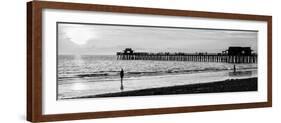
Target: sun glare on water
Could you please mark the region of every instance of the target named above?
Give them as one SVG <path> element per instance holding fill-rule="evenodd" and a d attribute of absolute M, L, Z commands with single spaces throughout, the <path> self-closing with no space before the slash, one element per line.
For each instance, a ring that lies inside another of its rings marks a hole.
<path fill-rule="evenodd" d="M 87 88 L 87 86 L 85 84 L 81 83 L 76 83 L 72 85 L 72 90 L 83 90 Z"/>
<path fill-rule="evenodd" d="M 85 63 L 84 62 L 81 55 L 76 55 L 74 56 L 75 62 L 75 64 L 79 66 L 81 66 Z"/>

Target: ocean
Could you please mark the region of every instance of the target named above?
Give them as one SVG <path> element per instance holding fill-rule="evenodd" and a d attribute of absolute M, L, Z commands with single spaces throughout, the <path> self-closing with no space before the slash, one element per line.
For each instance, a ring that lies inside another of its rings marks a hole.
<path fill-rule="evenodd" d="M 58 74 L 57 82 L 58 86 L 58 100 L 93 95 L 108 93 L 120 92 L 120 70 L 124 69 L 124 91 L 161 87 L 190 84 L 203 83 L 231 79 L 248 78 L 257 77 L 257 64 L 235 64 L 236 70 L 241 74 L 232 74 L 234 64 L 228 63 L 206 62 L 175 61 L 165 61 L 143 60 L 117 60 L 116 55 L 58 55 L 58 64 L 57 68 Z"/>

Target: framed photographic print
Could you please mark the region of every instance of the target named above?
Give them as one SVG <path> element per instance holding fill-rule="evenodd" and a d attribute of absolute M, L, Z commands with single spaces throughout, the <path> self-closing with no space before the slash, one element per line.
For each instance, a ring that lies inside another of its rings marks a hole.
<path fill-rule="evenodd" d="M 267 107 L 272 107 L 272 16 L 255 15 L 178 10 L 116 6 L 88 4 L 38 1 L 27 2 L 27 120 L 34 122 L 72 120 L 145 115 L 221 110 Z"/>

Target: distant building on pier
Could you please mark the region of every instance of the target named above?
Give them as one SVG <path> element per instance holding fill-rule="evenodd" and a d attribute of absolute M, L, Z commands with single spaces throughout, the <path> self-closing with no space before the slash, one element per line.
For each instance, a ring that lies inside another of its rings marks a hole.
<path fill-rule="evenodd" d="M 227 51 L 226 49 L 227 54 L 231 56 L 248 56 L 252 55 L 252 51 L 250 47 L 229 47 Z"/>
<path fill-rule="evenodd" d="M 134 52 L 131 48 L 127 48 L 122 52 L 125 54 L 133 54 Z"/>

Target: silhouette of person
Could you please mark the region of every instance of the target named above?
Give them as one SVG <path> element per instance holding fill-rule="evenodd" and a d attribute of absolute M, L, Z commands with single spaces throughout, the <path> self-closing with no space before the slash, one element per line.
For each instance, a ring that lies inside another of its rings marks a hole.
<path fill-rule="evenodd" d="M 121 81 L 121 85 L 120 89 L 122 92 L 124 88 L 123 85 L 123 79 L 124 75 L 124 71 L 121 67 L 120 75 Z"/>

